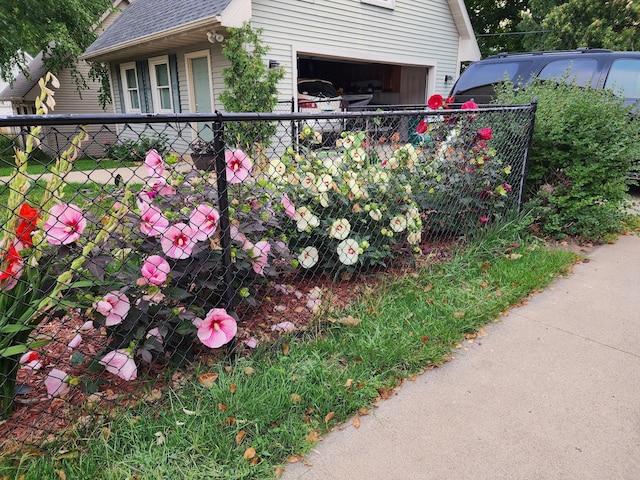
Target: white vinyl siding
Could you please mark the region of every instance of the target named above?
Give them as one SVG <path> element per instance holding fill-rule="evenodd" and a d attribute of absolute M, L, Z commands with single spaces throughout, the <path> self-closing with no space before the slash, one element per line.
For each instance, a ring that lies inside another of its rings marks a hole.
<path fill-rule="evenodd" d="M 151 83 L 151 89 L 154 112 L 159 113 L 174 113 L 169 62 L 168 56 L 149 58 L 149 71 Z"/>
<path fill-rule="evenodd" d="M 125 113 L 141 113 L 138 76 L 135 62 L 121 64 L 120 70 L 125 108 Z"/>

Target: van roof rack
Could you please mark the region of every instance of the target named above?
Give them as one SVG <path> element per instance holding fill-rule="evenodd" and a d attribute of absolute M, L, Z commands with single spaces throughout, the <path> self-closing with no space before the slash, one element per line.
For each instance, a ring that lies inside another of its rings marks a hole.
<path fill-rule="evenodd" d="M 518 52 L 501 52 L 495 55 L 486 58 L 503 58 L 512 56 L 525 55 L 545 55 L 575 53 L 582 53 L 586 52 L 593 53 L 597 53 L 604 52 L 602 53 L 612 52 L 612 50 L 601 48 L 583 47 L 579 47 L 573 50 L 550 50 L 540 51 Z"/>

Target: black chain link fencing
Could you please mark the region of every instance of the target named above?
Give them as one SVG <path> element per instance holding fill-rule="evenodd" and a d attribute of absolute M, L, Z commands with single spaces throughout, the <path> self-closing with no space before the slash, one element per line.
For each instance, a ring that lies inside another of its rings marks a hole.
<path fill-rule="evenodd" d="M 478 110 L 385 110 L 307 115 L 301 113 L 182 115 L 25 116 L 1 120 L 0 155 L 1 234 L 0 251 L 0 434 L 5 448 L 49 440 L 71 425 L 88 421 L 97 409 L 122 404 L 166 383 L 165 368 L 206 355 L 215 358 L 248 352 L 260 344 L 267 345 L 284 333 L 307 328 L 315 317 L 330 316 L 355 298 L 360 279 L 370 274 L 396 271 L 434 255 L 448 244 L 486 229 L 520 207 L 535 110 L 535 105 L 494 107 Z"/>

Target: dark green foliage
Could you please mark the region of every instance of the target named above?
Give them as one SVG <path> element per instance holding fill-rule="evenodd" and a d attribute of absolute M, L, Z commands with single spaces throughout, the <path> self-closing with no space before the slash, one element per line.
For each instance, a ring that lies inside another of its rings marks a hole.
<path fill-rule="evenodd" d="M 640 157 L 640 141 L 638 121 L 620 99 L 610 92 L 584 89 L 571 84 L 559 84 L 536 81 L 515 94 L 511 84 L 505 84 L 498 92 L 496 103 L 528 103 L 535 98 L 539 101 L 527 179 L 527 195 L 533 204 L 544 233 L 555 237 L 580 236 L 592 240 L 602 239 L 606 235 L 619 230 L 621 221 L 625 216 L 624 204 L 628 196 L 629 177 L 634 161 Z"/>
<path fill-rule="evenodd" d="M 154 149 L 162 156 L 165 156 L 169 149 L 167 136 L 162 134 L 151 137 L 142 134 L 138 140 L 128 139 L 113 144 L 109 143 L 105 144 L 105 156 L 111 159 L 126 162 L 140 162 L 144 161 L 146 154 L 149 150 Z"/>

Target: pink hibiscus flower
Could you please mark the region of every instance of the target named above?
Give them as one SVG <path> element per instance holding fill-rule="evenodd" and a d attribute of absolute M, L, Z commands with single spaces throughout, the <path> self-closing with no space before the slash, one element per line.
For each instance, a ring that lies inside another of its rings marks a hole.
<path fill-rule="evenodd" d="M 253 247 L 252 263 L 252 267 L 255 273 L 259 275 L 264 275 L 264 269 L 268 264 L 268 254 L 270 251 L 271 245 L 266 241 L 258 241 Z"/>
<path fill-rule="evenodd" d="M 150 176 L 154 177 L 158 177 L 162 175 L 165 171 L 165 167 L 163 159 L 155 149 L 152 149 L 147 152 L 145 159 L 145 166 Z"/>
<path fill-rule="evenodd" d="M 199 241 L 205 240 L 213 235 L 217 229 L 220 216 L 219 212 L 212 206 L 205 204 L 199 204 L 190 214 L 189 223 L 195 230 L 195 239 Z"/>
<path fill-rule="evenodd" d="M 98 312 L 105 316 L 105 326 L 112 326 L 120 324 L 128 314 L 130 307 L 130 302 L 127 296 L 123 293 L 116 291 L 112 291 L 106 295 L 94 305 L 94 306 Z"/>
<path fill-rule="evenodd" d="M 243 182 L 249 175 L 252 168 L 252 161 L 245 153 L 240 150 L 225 151 L 226 169 L 226 176 L 229 183 L 234 184 Z"/>
<path fill-rule="evenodd" d="M 142 207 L 140 229 L 142 233 L 148 236 L 157 236 L 162 234 L 169 226 L 169 221 L 162 213 L 158 207 L 144 203 Z"/>
<path fill-rule="evenodd" d="M 126 381 L 132 380 L 137 378 L 137 367 L 131 354 L 127 350 L 119 349 L 108 353 L 98 362 L 104 366 L 107 371 L 116 375 Z"/>
<path fill-rule="evenodd" d="M 472 100 L 466 102 L 461 105 L 461 109 L 466 110 L 476 110 L 480 107 Z"/>
<path fill-rule="evenodd" d="M 49 373 L 44 381 L 47 391 L 49 399 L 50 398 L 64 395 L 68 392 L 70 388 L 66 381 L 68 378 L 68 374 L 62 370 L 56 369 L 52 369 Z"/>
<path fill-rule="evenodd" d="M 219 308 L 213 308 L 208 313 L 204 320 L 197 318 L 192 322 L 197 328 L 197 336 L 203 344 L 211 348 L 217 348 L 229 342 L 237 334 L 237 324 L 235 319 L 227 313 L 225 309 Z"/>
<path fill-rule="evenodd" d="M 480 128 L 478 131 L 478 135 L 484 140 L 491 140 L 492 136 L 492 130 L 489 126 L 485 128 Z"/>
<path fill-rule="evenodd" d="M 164 258 L 158 255 L 152 255 L 146 259 L 141 269 L 142 279 L 137 283 L 142 286 L 146 284 L 161 285 L 167 280 L 168 275 L 170 272 L 170 265 Z"/>
<path fill-rule="evenodd" d="M 282 205 L 285 210 L 284 212 L 288 217 L 293 218 L 295 217 L 295 213 L 296 211 L 294 203 L 291 201 L 286 193 L 284 193 L 283 192 L 281 201 Z"/>
<path fill-rule="evenodd" d="M 187 224 L 180 222 L 168 228 L 164 233 L 160 241 L 164 253 L 169 257 L 175 259 L 184 259 L 189 258 L 195 245 L 195 237 L 196 231 Z"/>
<path fill-rule="evenodd" d="M 57 204 L 52 207 L 49 213 L 50 215 L 43 227 L 48 242 L 53 245 L 68 244 L 75 242 L 79 239 L 86 226 L 86 220 L 83 216 L 81 209 L 75 205 L 71 204 Z"/>

